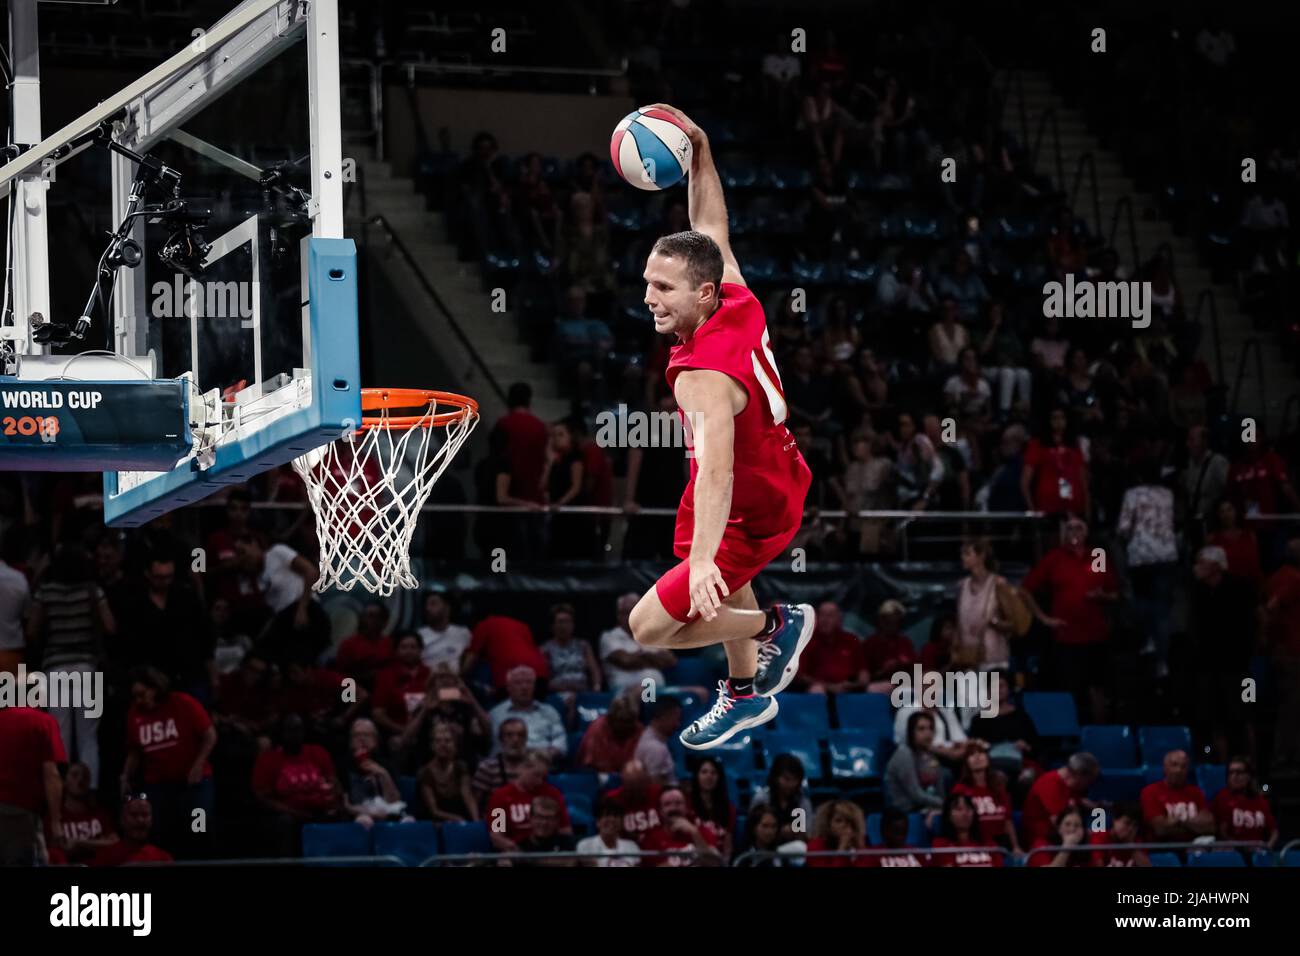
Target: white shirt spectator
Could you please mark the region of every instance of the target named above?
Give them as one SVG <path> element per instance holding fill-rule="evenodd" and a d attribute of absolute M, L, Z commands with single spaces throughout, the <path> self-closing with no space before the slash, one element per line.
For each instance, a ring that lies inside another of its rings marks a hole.
<path fill-rule="evenodd" d="M 640 761 L 655 783 L 662 785 L 673 784 L 676 780 L 676 771 L 672 755 L 665 740 L 657 734 L 653 726 L 648 726 L 644 730 L 634 753 L 634 759 Z"/>
<path fill-rule="evenodd" d="M 563 722 L 554 707 L 536 700 L 528 708 L 517 708 L 511 700 L 506 699 L 491 709 L 489 715 L 492 721 L 492 737 L 495 742 L 493 754 L 499 752 L 499 728 L 504 721 L 511 718 L 518 718 L 524 722 L 528 731 L 527 742 L 529 749 L 551 749 L 561 755 L 567 754 L 567 739 Z"/>
<path fill-rule="evenodd" d="M 988 408 L 992 400 L 992 391 L 987 381 L 981 377 L 973 385 L 969 383 L 960 375 L 953 375 L 947 381 L 943 390 L 946 400 L 955 404 L 965 413 L 978 413 Z"/>
<path fill-rule="evenodd" d="M 635 842 L 621 837 L 617 839 L 615 847 L 608 847 L 598 834 L 579 840 L 576 849 L 578 853 L 589 854 L 600 854 L 594 865 L 598 867 L 638 867 L 641 861 L 635 856 L 622 856 L 618 854 L 635 853 L 640 849 Z"/>
<path fill-rule="evenodd" d="M 653 680 L 655 688 L 666 686 L 666 679 L 662 671 L 656 668 L 624 669 L 610 662 L 609 656 L 621 651 L 640 653 L 644 648 L 620 625 L 607 630 L 599 636 L 599 652 L 609 690 L 616 694 L 630 686 L 642 687 L 645 679 Z"/>
<path fill-rule="evenodd" d="M 439 631 L 427 625 L 420 627 L 417 631 L 423 642 L 422 662 L 433 670 L 445 663 L 455 672 L 459 672 L 461 659 L 472 638 L 470 630 L 462 625 L 451 623 L 445 628 Z"/>
<path fill-rule="evenodd" d="M 19 651 L 25 646 L 23 619 L 30 602 L 30 589 L 26 577 L 20 572 L 0 560 L 0 651 Z"/>
<path fill-rule="evenodd" d="M 1169 488 L 1153 485 L 1140 485 L 1128 489 L 1123 496 L 1117 531 L 1127 540 L 1128 560 L 1130 567 L 1178 561 L 1178 555 L 1174 524 L 1174 494 Z"/>
<path fill-rule="evenodd" d="M 962 743 L 968 739 L 960 719 L 952 708 L 932 708 L 928 711 L 934 718 L 935 734 L 932 744 L 939 745 Z M 896 714 L 894 732 L 895 743 L 900 746 L 904 744 L 907 738 L 907 728 L 908 720 L 913 713 L 924 708 L 913 706 L 900 707 Z"/>
<path fill-rule="evenodd" d="M 304 579 L 292 568 L 293 560 L 299 556 L 291 547 L 283 544 L 275 544 L 265 552 L 262 572 L 259 578 L 259 585 L 265 600 L 274 613 L 278 614 L 298 601 L 301 597 L 305 587 Z"/>

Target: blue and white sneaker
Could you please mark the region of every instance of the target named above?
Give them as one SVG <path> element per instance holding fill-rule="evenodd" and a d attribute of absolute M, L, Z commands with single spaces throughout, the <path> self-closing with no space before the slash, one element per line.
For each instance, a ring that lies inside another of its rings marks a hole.
<path fill-rule="evenodd" d="M 764 724 L 776 716 L 779 708 L 776 700 L 755 694 L 740 698 L 732 696 L 727 680 L 720 680 L 718 684 L 718 700 L 711 709 L 681 732 L 679 739 L 686 748 L 694 750 L 707 750 L 721 745 L 740 732 Z"/>
<path fill-rule="evenodd" d="M 797 674 L 800 656 L 812 638 L 815 625 L 815 613 L 813 607 L 807 604 L 794 605 L 778 604 L 773 608 L 778 617 L 778 626 L 770 637 L 758 644 L 758 668 L 755 680 L 755 693 L 766 697 L 776 695 L 787 687 Z"/>

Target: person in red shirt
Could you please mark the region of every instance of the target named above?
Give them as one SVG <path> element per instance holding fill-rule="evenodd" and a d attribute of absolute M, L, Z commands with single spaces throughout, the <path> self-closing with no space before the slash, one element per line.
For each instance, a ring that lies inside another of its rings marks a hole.
<path fill-rule="evenodd" d="M 819 807 L 814 817 L 812 838 L 806 844 L 810 852 L 866 850 L 865 821 L 862 809 L 849 800 L 831 800 Z M 867 867 L 874 865 L 868 855 L 858 856 L 847 855 L 828 857 L 810 856 L 806 858 L 808 867 L 828 868 Z"/>
<path fill-rule="evenodd" d="M 897 671 L 909 669 L 918 658 L 912 640 L 900 631 L 906 611 L 902 603 L 894 599 L 888 599 L 881 604 L 878 613 L 878 631 L 863 641 L 863 652 L 871 683 L 869 690 L 887 692 L 893 690 L 892 675 Z"/>
<path fill-rule="evenodd" d="M 491 670 L 493 686 L 496 691 L 505 689 L 509 672 L 515 667 L 524 666 L 531 667 L 539 678 L 550 679 L 549 663 L 536 645 L 531 631 L 525 623 L 504 615 L 489 615 L 474 627 L 469 648 L 462 666 L 462 673 L 469 676 L 480 659 L 486 660 Z"/>
<path fill-rule="evenodd" d="M 239 628 L 255 633 L 269 613 L 256 575 L 246 572 L 239 565 L 235 540 L 250 531 L 252 497 L 246 488 L 237 487 L 230 490 L 225 499 L 225 524 L 208 535 L 205 544 L 209 574 L 204 588 L 209 599 L 220 597 L 228 601 Z"/>
<path fill-rule="evenodd" d="M 121 814 L 122 832 L 121 839 L 101 848 L 89 862 L 91 867 L 115 867 L 129 863 L 172 862 L 172 855 L 149 841 L 153 823 L 153 811 L 149 800 L 144 794 L 126 797 Z"/>
<path fill-rule="evenodd" d="M 251 782 L 253 794 L 269 816 L 267 828 L 274 857 L 295 857 L 301 854 L 300 840 L 301 824 L 307 822 L 325 822 L 338 816 L 341 808 L 341 795 L 333 760 L 323 747 L 305 742 L 305 723 L 298 714 L 288 714 L 281 720 L 279 746 L 260 752 L 254 764 Z"/>
<path fill-rule="evenodd" d="M 1062 811 L 1071 806 L 1090 808 L 1087 798 L 1087 792 L 1100 773 L 1099 764 L 1094 756 L 1086 752 L 1072 754 L 1064 767 L 1045 773 L 1036 780 L 1027 796 L 1023 807 L 1021 829 L 1024 843 L 1032 847 L 1037 842 L 1047 840 L 1056 827 L 1054 822 Z"/>
<path fill-rule="evenodd" d="M 812 641 L 802 657 L 794 689 L 812 693 L 830 694 L 865 690 L 870 677 L 862 640 L 856 635 L 843 629 L 843 613 L 835 602 L 827 601 L 819 605 Z"/>
<path fill-rule="evenodd" d="M 1259 542 L 1254 530 L 1242 524 L 1237 507 L 1231 500 L 1225 497 L 1218 502 L 1215 513 L 1217 528 L 1206 538 L 1206 544 L 1223 548 L 1228 561 L 1227 573 L 1248 581 L 1256 588 L 1264 577 L 1260 560 Z"/>
<path fill-rule="evenodd" d="M 209 757 L 217 741 L 217 732 L 203 705 L 186 693 L 171 690 L 168 676 L 153 668 L 140 668 L 133 673 L 131 689 L 132 703 L 127 716 L 127 756 L 121 776 L 122 794 L 130 793 L 136 776 L 142 780 L 151 804 L 155 841 L 170 851 L 199 854 L 206 842 L 206 832 L 195 833 L 191 825 L 195 810 L 201 810 L 210 819 L 215 798 Z"/>
<path fill-rule="evenodd" d="M 947 797 L 942 813 L 939 835 L 931 842 L 934 849 L 953 849 L 962 848 L 963 852 L 934 854 L 934 864 L 943 867 L 974 868 L 1002 867 L 1003 863 L 1002 854 L 991 847 L 997 846 L 984 838 L 975 806 L 970 796 L 955 790 Z"/>
<path fill-rule="evenodd" d="M 1005 773 L 991 766 L 988 743 L 981 740 L 971 740 L 964 758 L 960 779 L 950 792 L 968 797 L 976 811 L 978 835 L 982 846 L 1003 846 L 1019 856 L 1020 849 L 1013 821 L 1012 802 Z"/>
<path fill-rule="evenodd" d="M 510 496 L 525 501 L 543 503 L 541 479 L 545 466 L 549 431 L 545 423 L 531 412 L 532 389 L 527 383 L 514 383 L 509 388 L 507 398 L 509 410 L 493 427 L 507 436 L 507 445 L 511 468 Z"/>
<path fill-rule="evenodd" d="M 571 835 L 573 831 L 564 796 L 560 790 L 546 781 L 549 764 L 548 756 L 539 751 L 531 751 L 527 757 L 516 780 L 497 789 L 489 797 L 485 813 L 492 844 L 499 852 L 513 852 L 519 850 L 519 844 L 530 834 L 530 818 L 533 801 L 538 796 L 550 797 L 558 803 L 560 816 L 559 832 Z"/>
<path fill-rule="evenodd" d="M 1271 658 L 1270 663 L 1278 701 L 1274 739 L 1275 765 L 1300 765 L 1300 538 L 1292 538 L 1286 545 L 1285 564 L 1266 580 L 1263 589 L 1265 631 Z"/>
<path fill-rule="evenodd" d="M 414 631 L 406 631 L 395 640 L 395 656 L 393 662 L 376 674 L 373 717 L 377 725 L 390 734 L 399 734 L 404 730 L 411 718 L 421 707 L 432 672 L 422 661 L 422 639 Z"/>
<path fill-rule="evenodd" d="M 299 661 L 288 661 L 284 664 L 282 680 L 273 698 L 274 711 L 281 715 L 293 713 L 301 716 L 309 729 L 316 734 L 341 733 L 364 708 L 370 697 L 361 686 L 356 688 L 356 700 L 349 704 L 344 693 L 344 675 L 334 670 L 312 666 Z"/>
<path fill-rule="evenodd" d="M 337 670 L 367 686 L 371 686 L 375 674 L 392 662 L 394 650 L 393 641 L 384 633 L 389 617 L 387 606 L 376 600 L 367 605 L 361 613 L 357 632 L 341 642 L 336 652 L 334 665 Z"/>
<path fill-rule="evenodd" d="M 637 698 L 627 695 L 620 695 L 612 701 L 607 712 L 596 719 L 585 732 L 579 745 L 576 761 L 577 766 L 587 768 L 600 773 L 616 773 L 633 758 L 644 729 L 638 718 L 638 707 Z"/>
<path fill-rule="evenodd" d="M 52 844 L 61 844 L 68 863 L 85 863 L 101 848 L 117 841 L 118 837 L 111 814 L 99 804 L 91 787 L 89 770 L 85 764 L 77 762 L 69 765 L 64 779 L 61 841 L 53 839 L 54 835 L 50 834 Z"/>
<path fill-rule="evenodd" d="M 1043 836 L 1033 839 L 1030 850 L 1044 850 L 1030 853 L 1027 866 L 1056 868 L 1077 867 L 1093 867 L 1099 865 L 1097 853 L 1074 851 L 1071 848 L 1090 844 L 1083 814 L 1077 806 L 1069 805 L 1050 820 L 1050 827 Z"/>
<path fill-rule="evenodd" d="M 921 650 L 920 659 L 924 672 L 947 670 L 951 659 L 952 651 L 959 633 L 957 618 L 952 614 L 942 614 L 933 619 L 928 640 Z"/>
<path fill-rule="evenodd" d="M 1269 802 L 1256 787 L 1250 762 L 1246 757 L 1234 757 L 1228 762 L 1226 786 L 1216 795 L 1211 805 L 1219 839 L 1231 841 L 1263 841 L 1270 849 L 1277 843 L 1279 832 Z"/>
<path fill-rule="evenodd" d="M 1140 807 L 1132 804 L 1118 804 L 1110 813 L 1110 829 L 1100 833 L 1092 833 L 1089 842 L 1104 848 L 1120 844 L 1143 843 L 1141 835 L 1142 816 Z M 1127 850 L 1102 849 L 1093 855 L 1095 865 L 1106 867 L 1148 867 L 1152 865 L 1146 851 L 1133 849 Z"/>
<path fill-rule="evenodd" d="M 919 848 L 911 847 L 908 842 L 908 834 L 910 827 L 908 814 L 893 808 L 887 808 L 882 812 L 880 825 L 882 842 L 882 847 L 897 851 L 892 853 L 869 857 L 868 866 L 884 868 L 918 868 L 932 866 L 932 859 L 929 854 Z"/>
<path fill-rule="evenodd" d="M 647 851 L 694 850 L 696 855 L 649 856 L 642 858 L 642 866 L 652 867 L 704 865 L 719 865 L 723 863 L 719 838 L 716 829 L 702 825 L 690 814 L 687 796 L 680 787 L 674 785 L 665 788 L 660 792 L 658 809 L 660 824 L 644 833 L 640 841 L 641 849 Z"/>
<path fill-rule="evenodd" d="M 68 761 L 57 722 L 53 717 L 38 709 L 25 707 L 0 707 L 0 865 L 31 865 L 43 861 L 42 815 L 56 845 L 62 841 L 62 782 L 58 766 Z"/>
<path fill-rule="evenodd" d="M 1260 514 L 1277 514 L 1284 506 L 1291 511 L 1300 510 L 1300 500 L 1289 480 L 1286 463 L 1276 452 L 1259 442 L 1247 442 L 1244 446 L 1242 458 L 1230 465 L 1227 480 L 1228 492 L 1244 517 L 1248 520 Z"/>
<path fill-rule="evenodd" d="M 1143 821 L 1151 839 L 1160 842 L 1190 842 L 1199 836 L 1212 835 L 1215 831 L 1215 822 L 1204 794 L 1199 787 L 1188 782 L 1189 758 L 1185 751 L 1175 750 L 1166 754 L 1163 761 L 1164 779 L 1150 784 L 1143 788 L 1140 797 Z"/>
<path fill-rule="evenodd" d="M 1050 551 L 1034 565 L 1021 583 L 1020 590 L 1036 617 L 1053 631 L 1052 656 L 1057 685 L 1070 689 L 1077 701 L 1087 704 L 1093 724 L 1105 721 L 1104 688 L 1109 667 L 1106 644 L 1109 638 L 1109 628 L 1104 607 L 1120 599 L 1117 581 L 1106 554 L 1087 547 L 1088 525 L 1081 519 L 1071 517 L 1062 524 L 1062 545 Z M 1039 589 L 1050 592 L 1050 615 L 1044 613 L 1033 596 Z"/>
<path fill-rule="evenodd" d="M 688 805 L 690 812 L 702 828 L 712 829 L 715 842 L 727 860 L 731 859 L 737 815 L 735 806 L 729 798 L 724 765 L 716 759 L 706 756 L 697 762 L 688 789 Z"/>
<path fill-rule="evenodd" d="M 257 650 L 251 650 L 241 661 L 238 669 L 220 677 L 217 685 L 214 721 L 224 735 L 235 731 L 251 741 L 260 736 L 269 733 L 274 720 L 271 707 L 275 674 L 269 660 Z"/>
<path fill-rule="evenodd" d="M 1039 438 L 1032 438 L 1025 449 L 1020 488 L 1029 509 L 1052 514 L 1068 513 L 1086 518 L 1089 514 L 1089 487 L 1085 461 L 1077 439 L 1070 430 L 1068 410 L 1058 407 L 1051 410 L 1046 432 Z"/>
<path fill-rule="evenodd" d="M 623 831 L 629 839 L 640 842 L 645 833 L 660 826 L 659 803 L 662 787 L 654 782 L 642 763 L 637 760 L 631 760 L 624 766 L 620 777 L 621 785 L 606 795 L 624 809 Z"/>

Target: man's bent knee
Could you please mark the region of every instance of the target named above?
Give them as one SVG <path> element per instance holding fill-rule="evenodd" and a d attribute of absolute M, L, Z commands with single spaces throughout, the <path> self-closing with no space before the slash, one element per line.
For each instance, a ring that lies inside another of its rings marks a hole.
<path fill-rule="evenodd" d="M 655 588 L 652 587 L 638 602 L 630 614 L 629 625 L 634 639 L 643 646 L 654 647 L 662 646 L 682 625 L 664 609 Z"/>

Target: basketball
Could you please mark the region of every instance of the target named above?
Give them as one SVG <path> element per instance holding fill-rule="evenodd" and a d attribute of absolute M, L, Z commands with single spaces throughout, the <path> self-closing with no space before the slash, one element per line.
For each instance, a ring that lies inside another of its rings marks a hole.
<path fill-rule="evenodd" d="M 611 139 L 610 152 L 614 168 L 622 179 L 641 190 L 654 191 L 668 189 L 684 178 L 692 162 L 692 146 L 685 132 L 673 116 L 662 110 L 636 110 L 622 119 L 615 128 Z"/>

